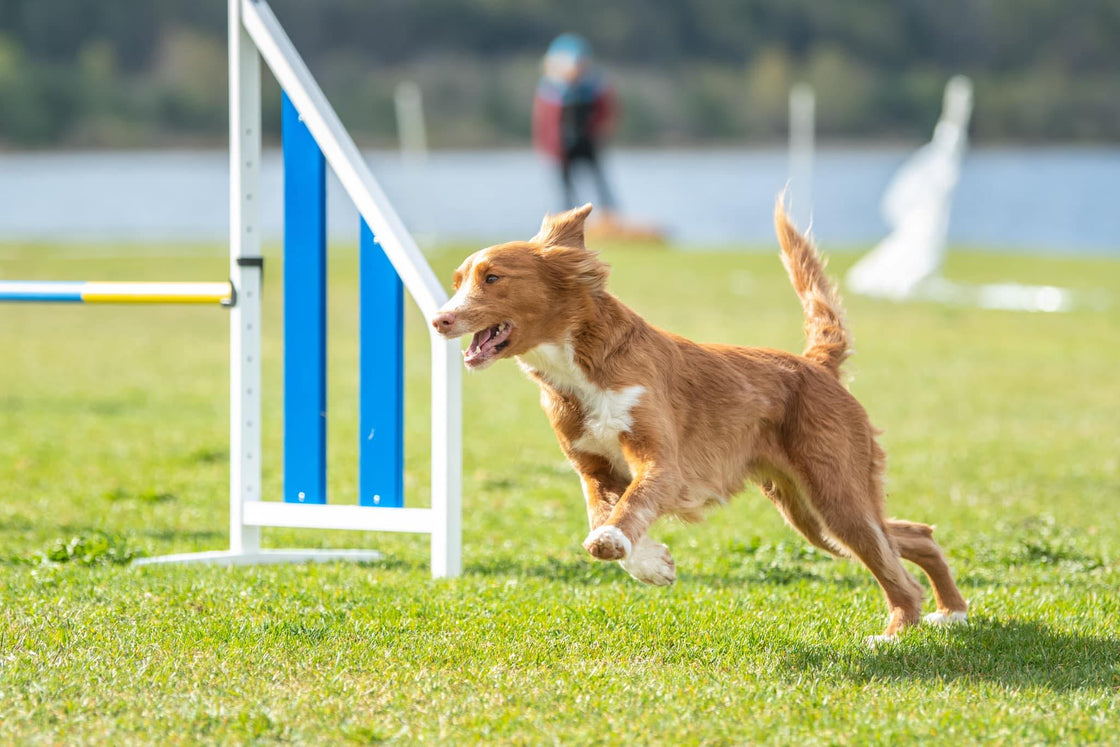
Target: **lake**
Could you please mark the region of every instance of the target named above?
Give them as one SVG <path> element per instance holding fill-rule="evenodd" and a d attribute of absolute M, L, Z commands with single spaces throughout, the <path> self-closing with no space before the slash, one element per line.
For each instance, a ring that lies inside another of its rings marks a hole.
<path fill-rule="evenodd" d="M 224 242 L 228 224 L 227 154 L 223 151 L 156 151 L 0 153 L 0 241 L 39 240 L 108 243 Z M 975 148 L 966 157 L 954 203 L 950 240 L 959 245 L 1053 253 L 1120 254 L 1120 147 Z M 673 240 L 693 247 L 773 246 L 771 215 L 774 197 L 788 180 L 788 159 L 783 149 L 640 150 L 617 149 L 610 152 L 606 168 L 625 214 L 663 226 Z M 544 212 L 559 208 L 556 178 L 539 158 L 528 150 L 435 151 L 422 168 L 408 165 L 395 150 L 365 151 L 372 170 L 406 222 L 425 242 L 457 240 L 484 243 L 533 235 Z M 879 214 L 880 197 L 893 174 L 913 148 L 830 147 L 818 149 L 813 178 L 813 231 L 823 245 L 839 248 L 870 245 L 889 230 Z M 265 238 L 278 239 L 282 231 L 282 171 L 278 150 L 267 150 L 263 164 L 262 207 Z M 357 214 L 337 183 L 331 183 L 328 204 L 332 240 L 356 241 Z M 597 199 L 585 189 L 580 199 Z"/>

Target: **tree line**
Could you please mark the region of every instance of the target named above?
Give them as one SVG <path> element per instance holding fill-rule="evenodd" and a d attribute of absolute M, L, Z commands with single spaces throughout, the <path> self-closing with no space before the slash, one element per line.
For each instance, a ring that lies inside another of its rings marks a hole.
<path fill-rule="evenodd" d="M 450 147 L 522 145 L 528 141 L 529 106 L 543 50 L 556 33 L 574 30 L 587 36 L 615 84 L 625 112 L 616 137 L 628 145 L 770 142 L 785 133 L 787 89 L 803 80 L 817 88 L 818 129 L 823 138 L 864 139 L 927 137 L 939 110 L 943 84 L 954 73 L 968 73 L 977 85 L 972 137 L 979 141 L 1106 141 L 1120 138 L 1120 0 L 689 0 L 422 0 L 273 0 L 272 6 L 341 115 L 362 142 L 381 145 L 394 141 L 393 87 L 408 78 L 422 87 L 432 145 Z M 226 122 L 226 8 L 223 0 L 0 0 L 0 147 L 128 147 L 158 144 L 218 144 L 224 139 Z M 266 126 L 278 131 L 278 89 L 266 74 Z"/>

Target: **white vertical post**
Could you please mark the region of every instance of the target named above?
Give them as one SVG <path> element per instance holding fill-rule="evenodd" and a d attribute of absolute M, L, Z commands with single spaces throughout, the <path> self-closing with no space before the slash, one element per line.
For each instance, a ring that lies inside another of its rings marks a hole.
<path fill-rule="evenodd" d="M 394 98 L 401 152 L 404 159 L 414 159 L 421 162 L 427 158 L 426 126 L 423 111 L 422 94 L 420 88 L 414 81 L 402 81 L 395 87 Z"/>
<path fill-rule="evenodd" d="M 806 227 L 811 223 L 813 202 L 812 195 L 812 181 L 814 153 L 815 107 L 815 94 L 813 89 L 808 83 L 797 83 L 791 89 L 789 99 L 789 172 L 792 217 L 799 226 Z"/>
<path fill-rule="evenodd" d="M 401 154 L 410 201 L 414 208 L 414 232 L 421 244 L 432 244 L 429 208 L 427 170 L 428 147 L 421 89 L 413 80 L 399 82 L 394 91 L 394 100 Z"/>
<path fill-rule="evenodd" d="M 432 335 L 432 430 L 431 453 L 431 506 L 433 514 L 431 541 L 431 564 L 433 577 L 459 576 L 461 572 L 461 520 L 462 424 L 460 343 Z"/>
<path fill-rule="evenodd" d="M 243 502 L 261 500 L 260 300 L 262 272 L 258 215 L 259 167 L 261 155 L 260 62 L 256 47 L 243 28 L 239 0 L 228 0 L 230 130 L 230 275 L 237 297 L 231 312 L 230 449 L 230 552 L 234 554 L 256 554 L 260 547 L 260 528 L 244 524 Z"/>

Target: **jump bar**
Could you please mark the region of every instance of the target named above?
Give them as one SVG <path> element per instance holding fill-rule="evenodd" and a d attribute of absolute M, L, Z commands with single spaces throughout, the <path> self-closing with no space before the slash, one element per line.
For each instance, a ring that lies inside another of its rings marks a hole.
<path fill-rule="evenodd" d="M 0 281 L 0 302 L 98 303 L 149 304 L 204 304 L 211 303 L 231 306 L 236 299 L 231 282 L 114 282 L 92 281 Z"/>

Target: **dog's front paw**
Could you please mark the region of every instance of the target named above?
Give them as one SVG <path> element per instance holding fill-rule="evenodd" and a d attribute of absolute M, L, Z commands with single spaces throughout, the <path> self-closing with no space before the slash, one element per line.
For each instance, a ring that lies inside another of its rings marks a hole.
<path fill-rule="evenodd" d="M 605 525 L 593 530 L 583 542 L 583 547 L 594 557 L 601 560 L 621 560 L 629 557 L 631 550 L 631 542 L 617 527 L 610 525 Z"/>
<path fill-rule="evenodd" d="M 653 540 L 647 536 L 643 536 L 628 559 L 620 561 L 620 565 L 633 577 L 638 580 L 651 585 L 664 586 L 672 584 L 675 580 L 675 563 L 667 546 Z"/>

